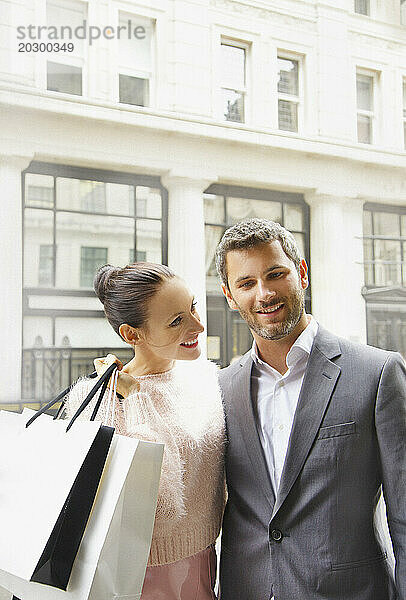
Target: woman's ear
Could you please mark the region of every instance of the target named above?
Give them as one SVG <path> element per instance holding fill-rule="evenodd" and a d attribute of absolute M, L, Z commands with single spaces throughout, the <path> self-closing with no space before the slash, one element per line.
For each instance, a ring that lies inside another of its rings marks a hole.
<path fill-rule="evenodd" d="M 140 338 L 139 333 L 137 329 L 125 323 L 122 323 L 119 328 L 119 332 L 124 341 L 132 346 L 139 344 Z"/>

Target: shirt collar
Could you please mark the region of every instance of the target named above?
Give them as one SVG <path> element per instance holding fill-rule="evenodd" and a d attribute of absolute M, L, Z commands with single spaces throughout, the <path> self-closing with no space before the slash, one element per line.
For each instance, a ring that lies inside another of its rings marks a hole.
<path fill-rule="evenodd" d="M 314 340 L 318 331 L 319 324 L 312 315 L 308 315 L 310 319 L 309 323 L 293 344 L 288 353 L 286 359 L 288 368 L 295 365 L 301 357 L 305 355 L 308 357 L 310 354 Z M 251 351 L 251 356 L 255 364 L 268 367 L 270 366 L 259 357 L 255 340 L 254 339 Z"/>

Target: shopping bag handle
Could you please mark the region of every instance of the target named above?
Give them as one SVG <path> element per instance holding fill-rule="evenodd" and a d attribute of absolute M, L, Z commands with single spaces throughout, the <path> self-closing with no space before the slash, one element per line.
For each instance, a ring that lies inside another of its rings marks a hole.
<path fill-rule="evenodd" d="M 101 401 L 106 390 L 111 375 L 117 367 L 115 363 L 107 369 L 96 383 L 87 396 L 72 418 L 68 426 L 67 431 L 76 419 L 83 411 L 92 399 L 100 387 L 103 385 L 103 387 L 90 420 L 94 420 L 101 403 Z M 66 397 L 71 390 L 74 384 L 72 384 L 64 390 L 54 399 L 50 401 L 39 410 L 27 421 L 26 426 L 27 427 L 33 423 L 37 418 L 55 405 L 58 401 L 62 400 L 61 405 L 54 419 L 58 417 L 66 401 Z M 95 371 L 87 376 L 92 379 L 97 377 L 97 372 Z"/>
<path fill-rule="evenodd" d="M 93 398 L 100 387 L 102 388 L 95 406 L 90 419 L 91 421 L 95 420 L 97 413 L 106 390 L 111 376 L 118 367 L 116 363 L 112 363 L 114 364 L 110 365 L 93 387 L 73 416 L 66 429 L 66 433 L 70 429 L 75 421 L 85 409 L 89 404 Z"/>

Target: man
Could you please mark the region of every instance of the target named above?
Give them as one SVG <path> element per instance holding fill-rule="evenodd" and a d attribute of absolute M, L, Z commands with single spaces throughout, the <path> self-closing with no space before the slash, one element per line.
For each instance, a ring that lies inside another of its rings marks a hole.
<path fill-rule="evenodd" d="M 301 258 L 293 236 L 279 224 L 261 219 L 253 219 L 238 224 L 226 231 L 217 250 L 216 261 L 227 303 L 245 319 L 254 337 L 253 347 L 241 359 L 220 372 L 227 426 L 226 468 L 228 497 L 223 526 L 220 577 L 221 600 L 357 600 L 406 600 L 406 450 L 406 371 L 401 355 L 346 341 L 328 332 L 304 311 L 304 299 L 308 281 L 306 262 Z M 389 526 L 396 559 L 396 583 L 392 578 L 385 553 L 377 542 L 373 524 L 375 510 L 382 488 L 386 502 Z"/>

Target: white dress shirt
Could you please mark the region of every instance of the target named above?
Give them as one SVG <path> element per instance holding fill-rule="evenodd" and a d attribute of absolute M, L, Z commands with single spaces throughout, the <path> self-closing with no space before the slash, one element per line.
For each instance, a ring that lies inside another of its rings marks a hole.
<path fill-rule="evenodd" d="M 293 344 L 287 355 L 286 361 L 288 369 L 282 376 L 278 371 L 259 358 L 255 341 L 251 353 L 254 363 L 252 374 L 252 400 L 259 434 L 274 491 L 276 496 L 279 486 L 295 412 L 308 360 L 314 340 L 318 330 L 318 324 L 312 316 L 308 325 Z"/>

